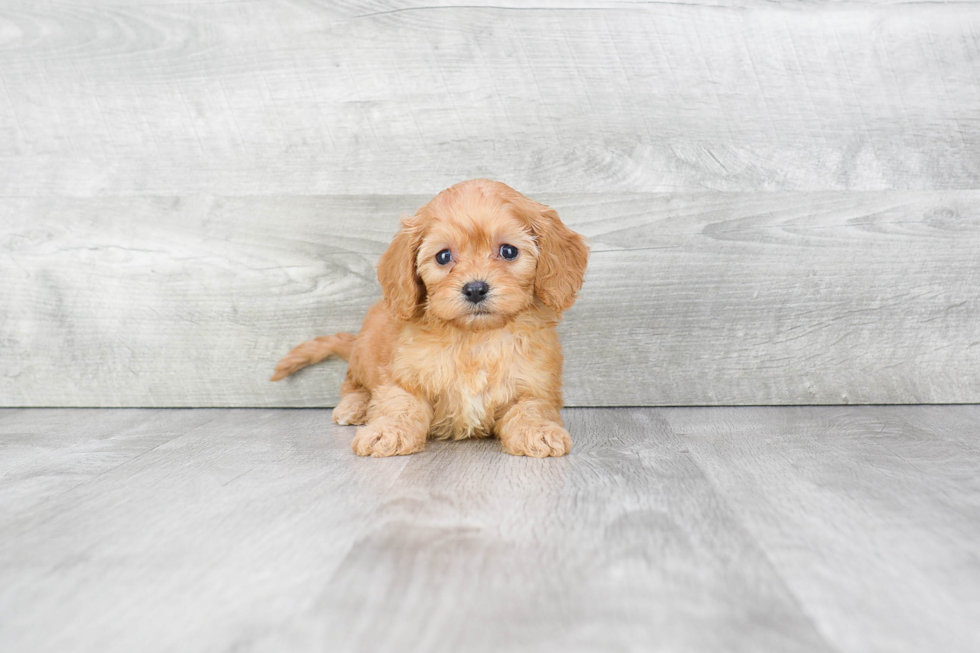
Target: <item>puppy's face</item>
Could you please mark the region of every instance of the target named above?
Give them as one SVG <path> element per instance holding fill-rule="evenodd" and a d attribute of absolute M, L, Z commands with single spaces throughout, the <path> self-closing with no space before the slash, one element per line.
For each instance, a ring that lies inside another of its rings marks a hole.
<path fill-rule="evenodd" d="M 588 251 L 582 238 L 565 227 L 551 209 L 529 199 L 502 183 L 485 180 L 474 180 L 456 185 L 439 194 L 413 216 L 403 220 L 403 227 L 379 262 L 378 273 L 388 304 L 405 320 L 422 310 L 430 317 L 470 330 L 499 328 L 532 305 L 536 296 L 558 313 L 571 306 L 582 282 Z"/>
<path fill-rule="evenodd" d="M 428 313 L 439 319 L 470 330 L 498 328 L 531 305 L 538 252 L 533 235 L 524 223 L 505 208 L 481 201 L 468 201 L 456 206 L 444 206 L 434 211 L 418 249 L 415 268 L 426 289 Z"/>

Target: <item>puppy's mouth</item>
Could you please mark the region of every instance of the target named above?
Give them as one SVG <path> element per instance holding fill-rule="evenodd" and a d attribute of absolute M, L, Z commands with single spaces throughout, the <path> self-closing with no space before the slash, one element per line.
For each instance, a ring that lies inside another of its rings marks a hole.
<path fill-rule="evenodd" d="M 507 319 L 504 315 L 488 306 L 477 305 L 468 309 L 459 319 L 458 324 L 466 328 L 475 329 L 495 328 L 502 325 L 502 322 Z"/>
<path fill-rule="evenodd" d="M 498 311 L 494 309 L 494 303 L 489 296 L 485 300 L 478 303 L 465 302 L 463 308 L 463 316 L 466 317 L 490 316 L 498 314 Z"/>

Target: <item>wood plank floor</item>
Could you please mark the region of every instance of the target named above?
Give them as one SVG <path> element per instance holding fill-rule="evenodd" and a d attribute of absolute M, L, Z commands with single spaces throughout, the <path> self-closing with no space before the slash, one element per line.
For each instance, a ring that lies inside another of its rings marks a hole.
<path fill-rule="evenodd" d="M 532 460 L 503 455 L 494 441 L 431 444 L 421 455 L 383 460 L 359 459 L 348 449 L 352 430 L 330 424 L 327 410 L 250 409 L 140 410 L 9 409 L 0 411 L 0 650 L 9 651 L 712 651 L 980 651 L 980 406 L 570 409 L 565 416 L 577 446 L 564 459 Z"/>

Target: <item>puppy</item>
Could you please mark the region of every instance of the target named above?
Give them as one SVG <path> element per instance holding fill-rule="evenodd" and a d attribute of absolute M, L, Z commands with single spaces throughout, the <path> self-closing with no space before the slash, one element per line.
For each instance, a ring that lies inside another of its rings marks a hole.
<path fill-rule="evenodd" d="M 562 224 L 555 211 L 498 182 L 477 178 L 445 189 L 413 216 L 402 218 L 402 226 L 376 267 L 384 298 L 368 311 L 359 334 L 337 333 L 300 344 L 279 361 L 272 382 L 335 354 L 349 361 L 341 399 L 332 414 L 335 423 L 361 425 L 352 442 L 357 455 L 381 457 L 421 452 L 428 436 L 444 439 L 498 436 L 506 453 L 536 457 L 561 456 L 571 451 L 572 442 L 560 419 L 563 356 L 555 328 L 582 285 L 589 252 L 585 240 Z"/>

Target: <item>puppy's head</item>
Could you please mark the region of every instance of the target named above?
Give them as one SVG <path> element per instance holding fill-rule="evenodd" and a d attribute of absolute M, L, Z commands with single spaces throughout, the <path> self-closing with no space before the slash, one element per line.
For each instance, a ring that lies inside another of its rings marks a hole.
<path fill-rule="evenodd" d="M 458 184 L 440 193 L 413 216 L 404 218 L 402 227 L 379 262 L 378 275 L 388 305 L 404 320 L 421 313 L 469 330 L 497 329 L 533 305 L 535 296 L 558 314 L 572 306 L 583 279 L 589 251 L 583 238 L 563 225 L 555 211 L 526 197 L 501 182 L 474 180 Z"/>

